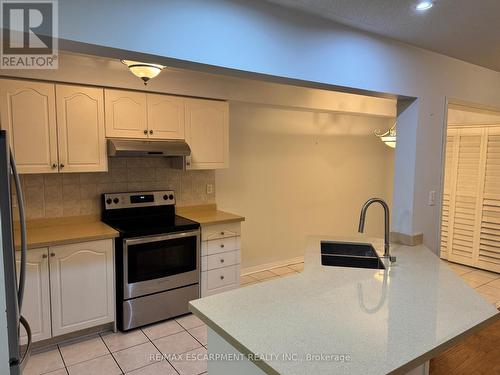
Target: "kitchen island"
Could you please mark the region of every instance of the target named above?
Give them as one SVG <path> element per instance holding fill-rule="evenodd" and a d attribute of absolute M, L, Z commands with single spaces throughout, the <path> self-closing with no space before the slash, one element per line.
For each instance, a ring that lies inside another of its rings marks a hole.
<path fill-rule="evenodd" d="M 391 255 L 397 256 L 397 261 L 384 270 L 321 266 L 320 241 L 371 242 L 380 256 L 384 243 L 378 239 L 315 236 L 308 239 L 304 272 L 193 301 L 189 304 L 191 311 L 208 325 L 208 374 L 285 374 L 289 375 L 310 374 L 425 374 L 427 361 L 468 335 L 500 318 L 498 311 L 465 283 L 442 261 L 423 245 L 415 246 L 391 245 Z"/>

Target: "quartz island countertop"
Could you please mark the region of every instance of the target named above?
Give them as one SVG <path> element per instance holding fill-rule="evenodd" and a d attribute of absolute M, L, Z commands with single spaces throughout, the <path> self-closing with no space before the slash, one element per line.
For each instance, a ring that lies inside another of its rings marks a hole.
<path fill-rule="evenodd" d="M 372 243 L 380 256 L 383 245 L 382 240 L 353 237 L 314 236 L 309 238 L 305 258 L 305 269 L 302 273 L 280 278 L 192 301 L 190 305 L 191 311 L 206 323 L 213 331 L 241 353 L 255 359 L 253 363 L 265 373 L 293 375 L 306 374 L 402 374 L 424 363 L 461 339 L 500 318 L 499 312 L 463 281 L 442 261 L 423 245 L 415 246 L 391 245 L 391 253 L 397 257 L 396 263 L 384 270 L 320 266 L 320 240 Z"/>

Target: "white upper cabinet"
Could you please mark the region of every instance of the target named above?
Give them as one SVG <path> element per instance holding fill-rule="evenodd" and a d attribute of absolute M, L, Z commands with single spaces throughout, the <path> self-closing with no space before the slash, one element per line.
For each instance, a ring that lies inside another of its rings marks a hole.
<path fill-rule="evenodd" d="M 184 99 L 179 97 L 165 95 L 151 94 L 147 94 L 148 131 L 149 138 L 166 139 L 184 139 Z"/>
<path fill-rule="evenodd" d="M 147 102 L 145 93 L 121 90 L 105 89 L 106 125 L 106 137 L 144 138 L 148 136 L 147 117 Z"/>
<path fill-rule="evenodd" d="M 59 163 L 59 169 L 63 172 L 90 172 L 107 171 L 107 162 L 104 117 L 104 104 L 103 89 L 90 87 L 67 85 L 56 85 Z"/>
<path fill-rule="evenodd" d="M 0 84 L 0 105 L 1 125 L 2 129 L 7 130 L 10 142 L 17 164 L 20 173 L 49 173 L 58 171 L 57 134 L 54 84 L 26 81 L 1 79 Z"/>
<path fill-rule="evenodd" d="M 54 337 L 60 335 L 103 324 L 114 321 L 114 284 L 113 261 L 113 245 L 112 240 L 101 240 L 68 245 L 56 246 L 49 248 L 50 258 L 50 273 L 51 281 L 50 285 L 52 308 L 52 329 Z"/>
<path fill-rule="evenodd" d="M 228 168 L 229 164 L 229 107 L 227 102 L 195 99 L 186 99 L 186 107 L 185 138 L 191 149 L 191 156 L 187 158 L 187 169 L 213 169 Z"/>
<path fill-rule="evenodd" d="M 32 333 L 32 342 L 52 338 L 50 315 L 50 296 L 49 275 L 48 252 L 47 248 L 27 250 L 26 275 L 26 279 L 25 290 L 21 314 L 29 323 Z M 24 328 L 21 328 L 21 345 L 27 344 L 27 336 Z M 20 267 L 20 251 L 16 251 L 16 265 L 18 278 Z"/>

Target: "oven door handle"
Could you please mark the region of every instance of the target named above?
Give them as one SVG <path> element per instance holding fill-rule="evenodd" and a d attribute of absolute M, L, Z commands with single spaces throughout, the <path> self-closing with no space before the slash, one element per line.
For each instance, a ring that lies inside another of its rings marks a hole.
<path fill-rule="evenodd" d="M 178 233 L 174 233 L 166 235 L 153 236 L 141 237 L 137 238 L 125 239 L 124 242 L 126 246 L 141 244 L 156 242 L 167 240 L 197 236 L 200 236 L 200 230 L 182 232 Z"/>

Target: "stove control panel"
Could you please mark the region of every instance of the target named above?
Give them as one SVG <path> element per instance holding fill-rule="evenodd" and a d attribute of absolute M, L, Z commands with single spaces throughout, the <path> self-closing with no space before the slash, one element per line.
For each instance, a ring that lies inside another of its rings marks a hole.
<path fill-rule="evenodd" d="M 140 207 L 146 207 L 164 205 L 175 205 L 175 195 L 174 191 L 168 190 L 163 191 L 149 191 L 135 192 L 113 193 L 107 193 L 103 194 L 104 208 L 107 209 L 118 209 Z"/>

